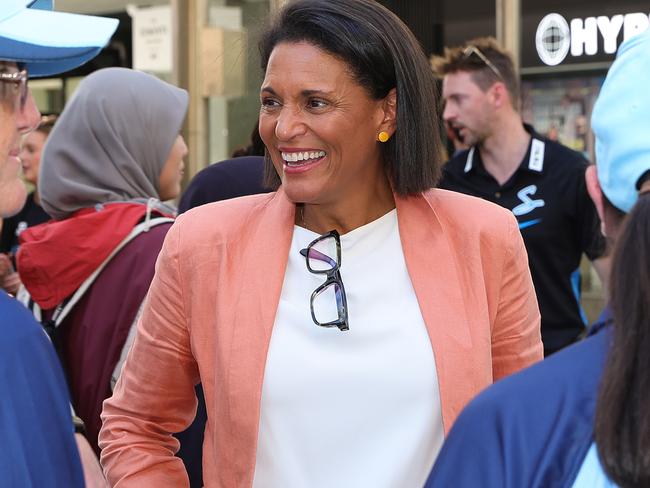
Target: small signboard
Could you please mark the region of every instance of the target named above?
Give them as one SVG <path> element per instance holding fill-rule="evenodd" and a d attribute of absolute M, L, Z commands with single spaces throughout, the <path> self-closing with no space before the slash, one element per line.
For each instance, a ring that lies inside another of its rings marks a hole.
<path fill-rule="evenodd" d="M 141 8 L 135 7 L 128 8 L 128 13 L 132 17 L 133 47 L 133 68 L 142 71 L 162 73 L 171 72 L 173 68 L 173 47 L 172 43 L 173 33 L 172 12 L 171 5 Z"/>

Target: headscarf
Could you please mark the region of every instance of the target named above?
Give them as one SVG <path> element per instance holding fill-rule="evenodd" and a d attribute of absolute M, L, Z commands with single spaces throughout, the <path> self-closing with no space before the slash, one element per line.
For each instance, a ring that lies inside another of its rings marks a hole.
<path fill-rule="evenodd" d="M 109 68 L 96 71 L 83 80 L 62 114 L 47 141 L 43 153 L 39 177 L 39 188 L 43 209 L 56 220 L 63 220 L 78 210 L 104 203 L 140 199 L 158 198 L 159 176 L 180 131 L 188 106 L 188 93 L 149 74 L 123 68 Z"/>

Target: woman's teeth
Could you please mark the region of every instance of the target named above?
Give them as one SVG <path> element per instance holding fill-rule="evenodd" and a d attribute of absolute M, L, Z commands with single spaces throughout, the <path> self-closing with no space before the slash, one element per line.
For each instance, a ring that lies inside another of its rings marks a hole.
<path fill-rule="evenodd" d="M 282 159 L 290 165 L 293 163 L 305 164 L 307 162 L 324 157 L 327 154 L 323 151 L 307 151 L 303 152 L 282 152 Z"/>

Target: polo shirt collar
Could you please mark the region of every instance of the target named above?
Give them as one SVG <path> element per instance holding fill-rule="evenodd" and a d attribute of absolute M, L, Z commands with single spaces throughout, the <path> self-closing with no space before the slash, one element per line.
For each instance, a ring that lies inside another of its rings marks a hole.
<path fill-rule="evenodd" d="M 537 134 L 532 126 L 524 123 L 525 130 L 531 135 L 531 139 L 528 150 L 524 159 L 518 169 L 527 169 L 534 172 L 542 173 L 544 168 L 545 142 L 543 138 Z M 475 167 L 475 155 L 480 158 L 480 153 L 476 155 L 476 146 L 472 146 L 468 152 L 464 170 L 465 175 Z"/>

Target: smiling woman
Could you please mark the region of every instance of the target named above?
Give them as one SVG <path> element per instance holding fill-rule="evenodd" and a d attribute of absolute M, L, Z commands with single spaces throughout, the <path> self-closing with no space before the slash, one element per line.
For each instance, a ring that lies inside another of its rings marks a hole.
<path fill-rule="evenodd" d="M 439 144 L 434 78 L 424 53 L 400 19 L 372 0 L 298 0 L 289 3 L 269 25 L 260 44 L 263 71 L 259 131 L 267 149 L 266 181 L 276 192 L 207 205 L 181 215 L 166 238 L 134 345 L 112 398 L 105 402 L 101 435 L 102 461 L 110 481 L 146 486 L 159 479 L 176 486 L 187 486 L 183 465 L 170 454 L 178 447 L 171 434 L 187 427 L 196 405 L 192 387 L 199 379 L 204 386 L 208 420 L 205 432 L 203 478 L 210 486 L 286 487 L 291 486 L 422 486 L 445 437 L 461 408 L 483 387 L 541 358 L 539 314 L 520 234 L 511 213 L 476 199 L 435 189 L 439 171 Z"/>

